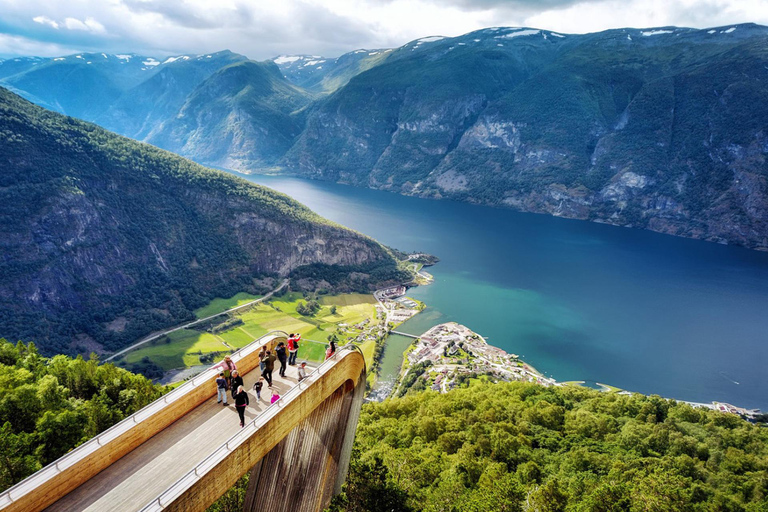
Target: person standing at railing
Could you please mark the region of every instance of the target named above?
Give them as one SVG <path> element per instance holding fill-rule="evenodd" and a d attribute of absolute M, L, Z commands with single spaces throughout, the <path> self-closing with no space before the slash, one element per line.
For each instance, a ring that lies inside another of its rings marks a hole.
<path fill-rule="evenodd" d="M 227 400 L 227 392 L 226 388 L 227 386 L 227 382 L 223 372 L 221 372 L 216 380 L 217 390 L 217 403 L 223 403 L 224 407 L 228 405 Z"/>
<path fill-rule="evenodd" d="M 233 371 L 237 370 L 236 364 L 231 360 L 230 356 L 225 356 L 224 360 L 215 367 L 222 371 L 227 382 L 227 389 L 232 388 L 231 381 L 231 375 Z"/>
<path fill-rule="evenodd" d="M 306 368 L 307 362 L 303 361 L 300 365 L 298 369 L 298 382 L 300 382 L 306 378 L 307 378 L 307 372 Z"/>
<path fill-rule="evenodd" d="M 279 372 L 280 377 L 285 378 L 286 365 L 287 361 L 287 352 L 286 348 L 285 343 L 281 341 L 278 344 L 276 350 L 276 356 L 280 363 L 280 367 Z"/>
<path fill-rule="evenodd" d="M 245 415 L 245 410 L 247 405 L 249 405 L 249 398 L 247 393 L 244 389 L 242 385 L 239 385 L 236 391 L 235 398 L 235 405 L 240 419 L 240 423 L 241 429 L 244 425 Z"/>
<path fill-rule="evenodd" d="M 265 344 L 264 346 L 262 346 L 260 351 L 258 355 L 260 370 L 260 371 L 263 375 L 265 368 L 265 360 L 267 353 L 267 348 Z"/>
<path fill-rule="evenodd" d="M 234 399 L 238 387 L 244 386 L 244 382 L 242 378 L 237 370 L 233 370 L 231 380 L 231 386 L 233 398 Z"/>
<path fill-rule="evenodd" d="M 326 351 L 326 360 L 333 356 L 334 353 L 335 355 L 336 349 L 336 345 L 335 341 L 332 340 L 327 350 Z"/>
<path fill-rule="evenodd" d="M 272 351 L 267 350 L 264 360 L 265 368 L 262 375 L 268 383 L 268 387 L 272 389 L 272 373 L 274 369 L 274 363 L 277 358 L 270 352 Z"/>
<path fill-rule="evenodd" d="M 298 333 L 290 335 L 287 341 L 288 345 L 289 356 L 288 363 L 290 365 L 296 365 L 297 352 L 299 347 L 299 341 L 302 336 Z"/>

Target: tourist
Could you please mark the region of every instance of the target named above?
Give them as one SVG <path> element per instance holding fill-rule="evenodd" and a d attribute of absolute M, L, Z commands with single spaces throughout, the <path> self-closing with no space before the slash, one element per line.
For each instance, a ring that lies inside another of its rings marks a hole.
<path fill-rule="evenodd" d="M 221 372 L 216 380 L 217 390 L 217 403 L 223 403 L 224 407 L 228 405 L 227 400 L 227 382 L 224 374 L 225 373 Z"/>
<path fill-rule="evenodd" d="M 263 373 L 265 369 L 265 363 L 264 359 L 265 359 L 267 352 L 267 348 L 265 344 L 264 346 L 262 346 L 260 351 L 258 355 L 259 361 L 260 371 L 263 375 Z"/>
<path fill-rule="evenodd" d="M 236 391 L 238 388 L 244 385 L 243 378 L 239 374 L 238 370 L 233 370 L 231 380 L 231 386 L 233 398 L 235 397 Z"/>
<path fill-rule="evenodd" d="M 280 377 L 285 378 L 285 374 L 287 359 L 287 353 L 285 343 L 281 341 L 278 344 L 276 350 L 277 359 L 278 359 L 280 363 L 280 367 L 279 372 Z"/>
<path fill-rule="evenodd" d="M 336 350 L 336 345 L 335 341 L 330 341 L 330 344 L 326 352 L 326 360 L 333 356 L 335 354 Z"/>
<path fill-rule="evenodd" d="M 291 334 L 288 339 L 288 348 L 289 354 L 288 365 L 296 365 L 297 352 L 299 347 L 299 341 L 301 337 L 299 333 Z"/>
<path fill-rule="evenodd" d="M 249 405 L 249 398 L 247 393 L 244 389 L 242 385 L 237 387 L 235 395 L 234 394 L 236 408 L 240 419 L 240 426 L 243 427 L 245 418 L 245 410 L 247 405 Z"/>
<path fill-rule="evenodd" d="M 272 373 L 274 369 L 274 363 L 276 359 L 275 355 L 271 354 L 271 351 L 267 350 L 264 358 L 265 368 L 263 372 L 263 376 L 267 382 L 269 388 L 272 388 Z"/>
<path fill-rule="evenodd" d="M 232 371 L 237 370 L 236 364 L 231 360 L 230 356 L 225 356 L 224 360 L 215 367 L 219 368 L 222 371 L 227 382 L 227 389 L 231 388 L 231 375 Z"/>
<path fill-rule="evenodd" d="M 272 392 L 270 403 L 273 404 L 281 398 L 276 390 Z"/>
<path fill-rule="evenodd" d="M 307 378 L 307 371 L 306 367 L 307 363 L 306 361 L 303 361 L 300 365 L 298 369 L 298 383 L 306 378 Z"/>
<path fill-rule="evenodd" d="M 264 382 L 264 378 L 260 377 L 258 381 L 254 384 L 253 388 L 256 392 L 257 396 L 257 400 L 260 400 L 260 397 L 261 391 L 263 387 Z"/>

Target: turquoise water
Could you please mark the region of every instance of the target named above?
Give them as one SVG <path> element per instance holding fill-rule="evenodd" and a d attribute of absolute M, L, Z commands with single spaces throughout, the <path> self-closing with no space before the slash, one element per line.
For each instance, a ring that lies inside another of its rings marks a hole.
<path fill-rule="evenodd" d="M 425 251 L 441 257 L 441 262 L 428 270 L 435 276 L 435 284 L 410 290 L 410 295 L 429 304 L 427 310 L 397 329 L 419 335 L 435 323 L 457 321 L 487 337 L 490 343 L 521 356 L 544 373 L 562 381 L 581 380 L 606 383 L 629 390 L 695 401 L 725 401 L 744 407 L 768 408 L 768 254 L 637 230 L 451 202 L 411 198 L 378 191 L 286 177 L 245 176 L 251 180 L 289 194 L 323 216 L 371 236 L 388 245 L 405 251 Z"/>

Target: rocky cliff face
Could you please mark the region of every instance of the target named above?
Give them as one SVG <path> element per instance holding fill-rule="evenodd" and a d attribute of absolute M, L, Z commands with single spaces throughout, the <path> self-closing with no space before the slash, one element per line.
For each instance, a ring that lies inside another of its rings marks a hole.
<path fill-rule="evenodd" d="M 191 317 L 191 311 L 215 296 L 227 296 L 241 290 L 265 291 L 269 284 L 256 278 L 273 276 L 273 283 L 306 265 L 319 264 L 349 267 L 362 272 L 369 266 L 396 268 L 390 253 L 372 239 L 328 222 L 286 196 L 223 173 L 206 169 L 176 156 L 112 134 L 94 126 L 42 110 L 0 88 L 0 281 L 0 337 L 35 340 L 47 351 L 72 351 L 76 345 L 114 348 L 149 331 Z"/>
<path fill-rule="evenodd" d="M 284 160 L 289 169 L 310 177 L 335 180 L 423 197 L 446 198 L 633 227 L 768 250 L 768 109 L 768 75 L 767 28 L 750 25 L 700 31 L 688 29 L 620 30 L 577 36 L 528 29 L 489 29 L 457 38 L 416 42 L 399 49 L 384 63 L 360 75 L 319 106 L 308 119 L 306 129 Z"/>

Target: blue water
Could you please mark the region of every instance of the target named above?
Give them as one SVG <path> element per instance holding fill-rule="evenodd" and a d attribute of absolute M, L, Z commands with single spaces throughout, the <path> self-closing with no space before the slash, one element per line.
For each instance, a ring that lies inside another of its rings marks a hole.
<path fill-rule="evenodd" d="M 606 383 L 633 391 L 695 401 L 720 401 L 768 410 L 768 254 L 637 230 L 452 202 L 427 200 L 348 186 L 283 177 L 244 176 L 249 179 L 288 194 L 325 217 L 369 235 L 390 246 L 407 251 L 424 251 L 440 256 L 441 262 L 428 270 L 436 277 L 433 285 L 413 289 L 408 294 L 427 303 L 428 309 L 398 329 L 418 335 L 438 322 L 457 321 L 487 337 L 489 342 L 524 358 L 541 371 L 561 381 L 582 380 Z"/>

